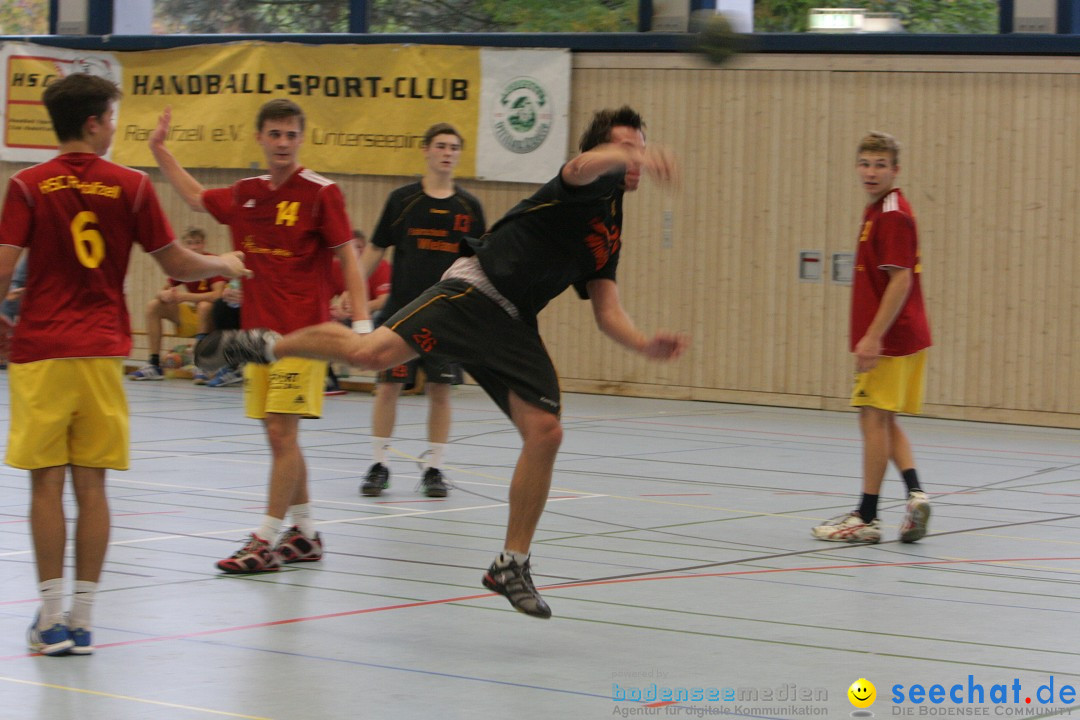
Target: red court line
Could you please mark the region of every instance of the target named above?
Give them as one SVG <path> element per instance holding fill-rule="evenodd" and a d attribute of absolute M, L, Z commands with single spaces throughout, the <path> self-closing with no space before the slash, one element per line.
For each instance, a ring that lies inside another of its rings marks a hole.
<path fill-rule="evenodd" d="M 1079 561 L 1080 557 L 1043 557 L 905 561 L 901 562 L 831 565 L 768 569 L 738 570 L 722 572 L 623 578 L 541 586 L 540 590 L 555 590 L 651 581 L 676 580 L 796 572 L 809 572 L 829 570 L 925 566 L 936 565 L 1056 561 Z M 96 645 L 97 648 L 123 647 L 172 640 L 182 640 L 247 630 L 294 624 L 304 622 L 407 609 L 496 597 L 496 593 L 482 593 L 471 595 L 383 606 L 220 628 L 196 632 L 146 638 Z M 30 657 L 32 652 L 19 655 L 0 657 L 0 661 Z"/>

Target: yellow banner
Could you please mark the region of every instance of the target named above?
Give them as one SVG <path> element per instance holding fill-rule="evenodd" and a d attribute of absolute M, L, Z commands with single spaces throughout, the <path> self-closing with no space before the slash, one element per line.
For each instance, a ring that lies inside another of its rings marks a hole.
<path fill-rule="evenodd" d="M 299 103 L 306 115 L 305 141 L 300 155 L 303 166 L 328 173 L 410 175 L 423 173 L 423 157 L 416 150 L 424 131 L 435 122 L 449 122 L 457 127 L 467 139 L 458 170 L 462 177 L 474 176 L 477 122 L 481 87 L 480 48 L 439 46 L 369 46 L 236 43 L 157 51 L 123 53 L 123 92 L 113 151 L 116 162 L 145 168 L 155 164 L 146 142 L 163 108 L 172 106 L 173 127 L 167 145 L 184 167 L 262 168 L 266 164 L 254 137 L 254 120 L 260 106 L 268 100 L 285 97 Z"/>

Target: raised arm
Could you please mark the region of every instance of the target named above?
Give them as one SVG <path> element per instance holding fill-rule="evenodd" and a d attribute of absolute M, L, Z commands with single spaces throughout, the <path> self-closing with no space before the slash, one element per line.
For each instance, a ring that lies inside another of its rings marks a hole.
<path fill-rule="evenodd" d="M 643 171 L 662 183 L 673 183 L 677 180 L 678 169 L 673 154 L 665 148 L 659 146 L 639 148 L 619 143 L 605 143 L 580 154 L 565 164 L 561 172 L 563 180 L 569 185 L 578 187 L 590 184 L 602 176 L 619 170 L 634 171 Z"/>
<path fill-rule="evenodd" d="M 205 212 L 201 197 L 204 190 L 203 186 L 182 167 L 165 144 L 171 122 L 171 108 L 167 107 L 159 117 L 157 126 L 150 136 L 149 141 L 149 146 L 157 164 L 171 185 L 180 195 L 187 205 L 196 211 Z"/>

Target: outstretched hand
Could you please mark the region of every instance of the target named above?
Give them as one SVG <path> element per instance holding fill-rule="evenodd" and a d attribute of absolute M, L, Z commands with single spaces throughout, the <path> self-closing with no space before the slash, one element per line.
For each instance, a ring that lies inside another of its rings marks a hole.
<path fill-rule="evenodd" d="M 673 333 L 661 331 L 655 334 L 640 350 L 641 354 L 651 359 L 667 361 L 677 359 L 689 345 L 690 340 L 689 336 L 683 333 Z"/>
<path fill-rule="evenodd" d="M 171 124 L 171 107 L 167 106 L 160 115 L 155 129 L 151 133 L 148 141 L 151 148 L 164 146 L 165 141 L 168 135 Z"/>
<path fill-rule="evenodd" d="M 240 251 L 231 251 L 217 256 L 226 264 L 226 269 L 222 274 L 228 277 L 239 277 L 248 278 L 253 277 L 254 273 L 243 265 L 244 253 Z"/>
<path fill-rule="evenodd" d="M 659 145 L 649 145 L 640 156 L 641 166 L 648 175 L 660 183 L 679 187 L 680 174 L 678 164 L 674 154 L 670 149 Z"/>

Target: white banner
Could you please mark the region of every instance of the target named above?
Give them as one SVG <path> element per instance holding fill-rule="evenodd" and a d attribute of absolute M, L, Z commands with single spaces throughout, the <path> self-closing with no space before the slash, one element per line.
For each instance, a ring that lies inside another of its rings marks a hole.
<path fill-rule="evenodd" d="M 41 98 L 45 86 L 54 79 L 78 72 L 88 73 L 105 77 L 122 87 L 122 69 L 114 54 L 109 53 L 71 50 L 24 43 L 4 43 L 0 48 L 0 59 L 4 72 L 0 105 L 0 125 L 3 129 L 3 141 L 0 145 L 0 160 L 19 162 L 42 162 L 56 155 L 57 142 L 50 120 Z"/>
<path fill-rule="evenodd" d="M 481 53 L 482 92 L 478 119 L 476 176 L 485 180 L 543 183 L 552 178 L 567 157 L 570 92 L 571 55 L 567 50 L 485 49 Z"/>

